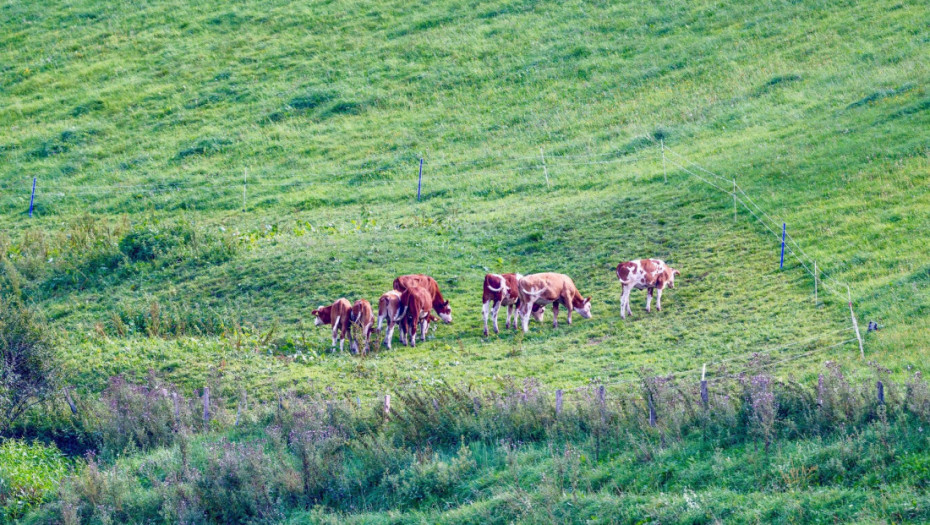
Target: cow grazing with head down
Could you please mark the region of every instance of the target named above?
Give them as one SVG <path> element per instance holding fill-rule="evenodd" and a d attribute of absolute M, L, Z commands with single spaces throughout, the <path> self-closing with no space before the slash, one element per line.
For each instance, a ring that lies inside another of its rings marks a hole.
<path fill-rule="evenodd" d="M 651 311 L 651 302 L 654 289 L 656 293 L 657 310 L 661 311 L 661 296 L 665 287 L 674 288 L 674 279 L 680 272 L 667 266 L 663 261 L 655 259 L 641 259 L 617 264 L 617 276 L 622 285 L 621 308 L 621 317 L 625 319 L 627 314 L 632 314 L 629 302 L 630 292 L 634 289 L 647 289 L 647 312 Z"/>
<path fill-rule="evenodd" d="M 413 274 L 397 277 L 393 283 L 393 289 L 402 293 L 409 288 L 416 287 L 426 290 L 430 296 L 430 307 L 435 310 L 438 316 L 443 322 L 448 323 L 452 322 L 451 308 L 448 301 L 444 300 L 437 283 L 432 277 L 422 274 Z"/>
<path fill-rule="evenodd" d="M 487 274 L 484 280 L 482 301 L 483 305 L 484 335 L 488 336 L 488 323 L 489 315 L 493 320 L 494 332 L 499 334 L 498 321 L 498 314 L 501 306 L 507 306 L 505 328 L 511 328 L 511 316 L 513 316 L 513 328 L 517 329 L 517 315 L 520 303 L 517 282 L 524 276 L 515 273 Z M 533 308 L 532 313 L 534 318 L 541 322 L 546 308 L 542 305 L 536 304 Z"/>
<path fill-rule="evenodd" d="M 422 338 L 424 341 L 428 332 L 428 327 L 430 316 L 430 311 L 433 307 L 433 302 L 432 295 L 428 289 L 417 287 L 407 287 L 401 295 L 401 304 L 404 309 L 403 328 L 401 335 L 401 339 L 406 345 L 409 339 L 409 344 L 412 348 L 416 346 L 417 327 L 420 326 L 423 335 Z"/>
<path fill-rule="evenodd" d="M 311 312 L 316 317 L 315 321 L 315 326 L 319 326 L 327 324 L 332 326 L 332 350 L 336 347 L 337 336 L 340 342 L 340 351 L 343 349 L 344 343 L 350 328 L 350 316 L 352 308 L 352 304 L 345 298 L 340 298 L 329 306 L 321 306 Z"/>
<path fill-rule="evenodd" d="M 524 333 L 528 331 L 529 319 L 533 306 L 537 304 L 542 305 L 553 304 L 553 326 L 557 327 L 558 308 L 560 304 L 566 307 L 568 324 L 570 325 L 573 311 L 578 312 L 582 317 L 587 319 L 592 317 L 590 306 L 590 297 L 585 298 L 580 294 L 571 278 L 566 275 L 557 273 L 540 273 L 526 276 L 518 280 L 518 289 L 520 297 L 522 311 L 523 329 Z"/>
<path fill-rule="evenodd" d="M 381 344 L 391 350 L 391 346 L 395 327 L 400 326 L 401 330 L 401 341 L 405 345 L 405 338 L 403 334 L 404 327 L 402 322 L 404 314 L 404 309 L 401 303 L 401 293 L 393 289 L 381 295 L 378 305 L 378 320 L 377 331 L 381 332 L 382 323 L 386 323 L 387 327 L 387 331 Z"/>
<path fill-rule="evenodd" d="M 364 349 L 366 353 L 370 350 L 370 342 L 371 334 L 374 324 L 374 317 L 371 305 L 367 300 L 362 299 L 355 302 L 350 310 L 349 319 L 351 323 L 352 336 L 352 342 L 350 348 L 354 354 L 359 351 L 358 343 L 358 339 L 362 339 L 365 345 Z M 355 334 L 357 329 L 360 333 L 360 336 Z"/>

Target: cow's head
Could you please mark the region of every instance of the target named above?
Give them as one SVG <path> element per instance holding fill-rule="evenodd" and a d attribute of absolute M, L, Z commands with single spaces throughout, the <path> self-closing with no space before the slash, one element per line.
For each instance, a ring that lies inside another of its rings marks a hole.
<path fill-rule="evenodd" d="M 331 314 L 330 316 L 331 307 L 325 307 L 321 305 L 319 308 L 312 311 L 311 314 L 315 316 L 314 325 L 318 326 L 331 323 Z"/>
<path fill-rule="evenodd" d="M 574 311 L 580 314 L 584 318 L 589 319 L 592 317 L 591 308 L 591 297 L 587 297 L 583 302 L 581 307 L 575 307 Z"/>
<path fill-rule="evenodd" d="M 452 322 L 452 315 L 450 306 L 449 301 L 443 301 L 435 306 L 435 309 L 441 320 L 447 324 Z"/>
<path fill-rule="evenodd" d="M 545 306 L 534 303 L 532 309 L 531 314 L 534 319 L 539 322 L 543 322 L 544 318 L 545 310 Z"/>
<path fill-rule="evenodd" d="M 662 279 L 665 285 L 671 288 L 674 288 L 674 278 L 676 275 L 680 275 L 680 271 L 670 268 L 666 268 L 663 274 Z"/>

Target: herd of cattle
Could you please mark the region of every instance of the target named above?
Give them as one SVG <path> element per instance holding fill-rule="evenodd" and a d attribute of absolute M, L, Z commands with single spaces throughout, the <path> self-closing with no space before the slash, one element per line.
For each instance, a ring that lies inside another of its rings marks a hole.
<path fill-rule="evenodd" d="M 351 350 L 357 353 L 359 340 L 365 344 L 365 352 L 369 349 L 372 331 L 380 331 L 386 322 L 387 330 L 382 344 L 390 349 L 395 327 L 400 327 L 399 337 L 402 344 L 415 347 L 418 328 L 422 339 L 426 337 L 431 323 L 437 320 L 430 311 L 434 311 L 444 323 L 452 323 L 450 302 L 444 299 L 435 278 L 422 274 L 398 276 L 393 283 L 393 289 L 383 294 L 379 299 L 377 325 L 375 329 L 372 305 L 362 298 L 353 304 L 342 297 L 329 306 L 322 306 L 312 311 L 317 326 L 329 324 L 332 328 L 332 345 L 334 349 L 338 341 L 341 351 L 347 338 L 351 338 Z M 528 332 L 530 316 L 542 323 L 546 305 L 552 305 L 553 326 L 557 328 L 559 305 L 566 307 L 568 325 L 571 324 L 572 313 L 576 312 L 584 318 L 591 318 L 591 298 L 582 296 L 569 276 L 557 273 L 541 273 L 524 276 L 516 273 L 502 274 L 487 274 L 484 280 L 483 297 L 484 336 L 488 336 L 488 319 L 492 320 L 495 333 L 499 332 L 498 313 L 501 306 L 507 306 L 505 328 L 517 328 L 518 318 L 522 321 L 522 331 Z M 666 287 L 674 288 L 674 279 L 680 272 L 655 259 L 641 259 L 618 264 L 616 272 L 623 289 L 621 299 L 621 318 L 633 313 L 629 305 L 629 294 L 634 289 L 648 290 L 646 310 L 650 312 L 652 296 L 655 290 L 657 310 L 661 310 L 661 294 Z"/>

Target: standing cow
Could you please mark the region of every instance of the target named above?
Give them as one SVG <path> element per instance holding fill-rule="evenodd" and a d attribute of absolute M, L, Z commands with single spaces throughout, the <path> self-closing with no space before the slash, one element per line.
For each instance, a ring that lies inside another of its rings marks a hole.
<path fill-rule="evenodd" d="M 641 259 L 618 264 L 616 272 L 618 278 L 622 285 L 621 308 L 621 317 L 625 319 L 626 315 L 632 313 L 629 302 L 630 293 L 634 289 L 647 289 L 647 298 L 646 309 L 648 313 L 651 309 L 651 302 L 654 290 L 656 290 L 656 296 L 657 310 L 661 311 L 661 296 L 665 287 L 674 288 L 674 279 L 680 272 L 667 266 L 663 261 L 655 259 Z"/>
<path fill-rule="evenodd" d="M 391 346 L 395 327 L 399 325 L 401 329 L 401 333 L 400 337 L 403 344 L 405 344 L 405 340 L 403 324 L 404 309 L 401 303 L 401 293 L 393 289 L 381 295 L 378 305 L 378 320 L 377 331 L 381 332 L 382 323 L 387 323 L 387 330 L 381 344 L 391 350 Z"/>
<path fill-rule="evenodd" d="M 518 281 L 518 287 L 522 310 L 523 330 L 525 334 L 528 330 L 529 318 L 535 304 L 544 305 L 553 304 L 553 328 L 557 327 L 558 308 L 560 303 L 567 308 L 567 322 L 570 326 L 572 313 L 576 311 L 584 318 L 588 319 L 592 317 L 590 306 L 590 297 L 584 298 L 577 289 L 571 278 L 566 275 L 557 273 L 540 273 L 526 276 Z"/>
<path fill-rule="evenodd" d="M 420 325 L 423 336 L 422 339 L 425 340 L 427 334 L 430 315 L 430 310 L 433 306 L 433 302 L 432 295 L 428 289 L 414 286 L 406 288 L 401 296 L 401 304 L 404 309 L 403 328 L 401 335 L 402 341 L 409 338 L 409 345 L 415 348 L 416 344 L 417 326 Z"/>
<path fill-rule="evenodd" d="M 393 281 L 393 289 L 402 293 L 409 288 L 416 287 L 422 288 L 428 292 L 430 296 L 430 306 L 434 309 L 441 320 L 446 323 L 451 323 L 452 319 L 451 308 L 448 301 L 444 300 L 437 283 L 432 277 L 422 274 L 412 274 L 398 277 Z"/>
<path fill-rule="evenodd" d="M 327 324 L 332 326 L 332 349 L 335 349 L 338 335 L 340 351 L 343 351 L 344 343 L 350 328 L 350 316 L 352 308 L 352 304 L 345 298 L 340 298 L 329 306 L 321 306 L 311 312 L 316 318 L 314 322 L 316 327 Z"/>
<path fill-rule="evenodd" d="M 520 304 L 517 283 L 524 276 L 514 273 L 504 274 L 487 274 L 484 280 L 482 300 L 483 304 L 484 336 L 489 336 L 488 323 L 489 315 L 492 319 L 495 333 L 499 333 L 498 322 L 498 316 L 499 310 L 502 305 L 507 307 L 505 328 L 511 328 L 511 316 L 513 316 L 513 329 L 517 328 L 517 316 Z M 545 310 L 544 306 L 537 304 L 533 306 L 533 317 L 538 321 L 542 322 Z"/>
<path fill-rule="evenodd" d="M 359 352 L 358 339 L 361 338 L 364 342 L 365 353 L 369 353 L 371 334 L 374 324 L 374 317 L 371 305 L 367 300 L 361 299 L 354 303 L 350 311 L 349 319 L 351 323 L 352 341 L 350 348 L 353 353 Z M 356 328 L 360 330 L 361 336 L 356 335 Z"/>

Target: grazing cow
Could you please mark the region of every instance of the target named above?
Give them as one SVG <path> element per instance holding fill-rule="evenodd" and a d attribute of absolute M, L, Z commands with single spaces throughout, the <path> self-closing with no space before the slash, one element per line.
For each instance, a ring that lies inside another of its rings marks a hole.
<path fill-rule="evenodd" d="M 402 293 L 407 289 L 413 287 L 419 287 L 425 289 L 430 294 L 431 300 L 431 306 L 443 322 L 448 323 L 452 322 L 451 308 L 448 301 L 444 300 L 437 283 L 432 277 L 422 274 L 403 275 L 393 281 L 393 289 Z"/>
<path fill-rule="evenodd" d="M 567 321 L 570 326 L 572 311 L 577 311 L 582 317 L 587 319 L 592 317 L 590 306 L 590 297 L 585 298 L 580 294 L 571 278 L 564 274 L 552 273 L 541 273 L 525 276 L 518 281 L 518 289 L 522 306 L 523 329 L 524 333 L 528 331 L 529 318 L 534 305 L 538 304 L 542 305 L 553 304 L 553 326 L 557 328 L 557 319 L 559 303 L 567 308 Z"/>
<path fill-rule="evenodd" d="M 344 344 L 350 325 L 350 317 L 352 306 L 346 298 L 340 298 L 329 306 L 321 306 L 311 312 L 316 317 L 315 322 L 315 326 L 327 324 L 332 325 L 332 349 L 336 348 L 337 335 L 340 342 L 340 352 L 343 348 Z"/>
<path fill-rule="evenodd" d="M 483 292 L 483 304 L 484 336 L 488 336 L 488 323 L 489 315 L 493 320 L 494 332 L 499 334 L 498 321 L 499 310 L 502 305 L 507 307 L 505 328 L 511 328 L 511 315 L 513 319 L 513 328 L 517 329 L 517 313 L 519 309 L 519 293 L 517 289 L 517 281 L 524 276 L 514 273 L 505 274 L 487 274 L 484 281 Z M 544 306 L 537 304 L 533 306 L 533 317 L 541 323 L 545 310 Z"/>
<path fill-rule="evenodd" d="M 402 292 L 401 299 L 401 304 L 404 309 L 403 330 L 401 334 L 401 340 L 409 339 L 409 345 L 414 348 L 416 344 L 417 325 L 420 325 L 423 333 L 423 341 L 426 338 L 430 313 L 433 303 L 432 295 L 428 289 L 419 287 L 408 287 Z"/>
<path fill-rule="evenodd" d="M 663 290 L 666 286 L 674 289 L 674 279 L 680 272 L 667 266 L 663 261 L 654 259 L 642 259 L 617 264 L 617 276 L 622 285 L 621 310 L 621 317 L 625 319 L 627 314 L 632 314 L 629 302 L 630 292 L 634 289 L 647 289 L 647 312 L 651 311 L 651 302 L 654 290 L 656 290 L 656 296 L 657 310 L 661 311 L 661 298 Z"/>
<path fill-rule="evenodd" d="M 401 342 L 406 345 L 403 333 L 403 322 L 404 310 L 401 304 L 401 293 L 392 289 L 381 296 L 379 300 L 378 313 L 378 320 L 377 331 L 381 332 L 382 323 L 386 321 L 387 327 L 387 331 L 381 344 L 391 350 L 392 341 L 395 327 L 399 325 L 401 329 Z"/>
<path fill-rule="evenodd" d="M 354 354 L 359 351 L 358 342 L 358 336 L 354 334 L 357 326 L 361 331 L 361 337 L 365 345 L 365 354 L 370 350 L 370 342 L 371 334 L 374 324 L 374 317 L 371 305 L 367 300 L 362 299 L 355 302 L 352 306 L 349 317 L 352 327 L 353 338 L 350 348 Z"/>

